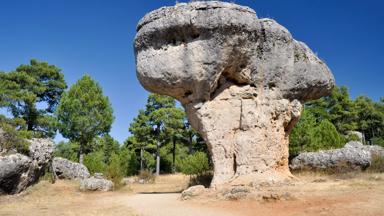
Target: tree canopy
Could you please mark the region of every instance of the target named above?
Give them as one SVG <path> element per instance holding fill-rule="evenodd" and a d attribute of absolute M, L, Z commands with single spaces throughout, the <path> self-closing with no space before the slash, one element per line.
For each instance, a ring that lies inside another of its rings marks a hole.
<path fill-rule="evenodd" d="M 64 137 L 79 143 L 80 145 L 78 156 L 80 162 L 84 148 L 88 146 L 96 136 L 104 135 L 110 131 L 114 119 L 113 115 L 113 111 L 109 101 L 108 97 L 104 96 L 101 87 L 90 76 L 85 75 L 72 86 L 69 91 L 64 93 L 57 109 L 57 115 L 59 122 L 59 129 Z"/>
<path fill-rule="evenodd" d="M 18 129 L 24 129 L 33 132 L 34 136 L 39 137 L 53 137 L 56 132 L 56 120 L 52 114 L 54 113 L 62 94 L 67 86 L 64 77 L 59 68 L 53 65 L 33 59 L 31 60 L 29 65 L 21 65 L 14 71 L 6 73 L 0 71 L 0 106 L 5 107 L 12 114 L 13 118 L 12 120 Z"/>

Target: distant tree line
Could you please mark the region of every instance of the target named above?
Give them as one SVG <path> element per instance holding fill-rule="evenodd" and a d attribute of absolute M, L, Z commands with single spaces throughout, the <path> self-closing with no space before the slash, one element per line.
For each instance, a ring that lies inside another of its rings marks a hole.
<path fill-rule="evenodd" d="M 293 130 L 290 137 L 290 154 L 294 155 L 304 151 L 315 151 L 325 149 L 337 148 L 342 147 L 348 140 L 356 140 L 359 138 L 349 132 L 354 131 L 362 132 L 364 144 L 380 145 L 384 147 L 384 97 L 377 102 L 373 101 L 366 96 L 359 96 L 354 100 L 350 98 L 347 87 L 334 87 L 331 95 L 322 98 L 305 104 L 304 110 L 300 120 Z"/>
<path fill-rule="evenodd" d="M 31 60 L 30 64 L 18 66 L 14 71 L 6 72 L 0 72 L 0 107 L 3 115 L 0 115 L 0 152 L 4 149 L 12 149 L 25 153 L 29 144 L 24 139 L 34 137 L 53 138 L 58 132 L 69 141 L 62 141 L 56 144 L 55 155 L 85 164 L 92 173 L 101 172 L 117 182 L 124 176 L 134 175 L 144 170 L 158 174 L 165 173 L 183 172 L 189 175 L 200 175 L 211 169 L 208 150 L 204 141 L 191 126 L 186 117 L 185 111 L 171 97 L 154 94 L 149 95 L 145 106 L 138 113 L 128 128 L 130 135 L 122 144 L 109 135 L 114 118 L 112 108 L 108 98 L 103 94 L 102 87 L 88 75 L 85 75 L 68 89 L 62 72 L 58 67 L 36 60 Z M 331 95 L 306 104 L 300 120 L 292 132 L 290 139 L 290 153 L 294 155 L 300 152 L 342 147 L 348 140 L 357 138 L 348 135 L 348 131 L 358 131 L 364 134 L 366 144 L 376 144 L 384 146 L 384 99 L 376 102 L 365 96 L 360 96 L 353 100 L 350 98 L 346 87 L 336 87 Z"/>

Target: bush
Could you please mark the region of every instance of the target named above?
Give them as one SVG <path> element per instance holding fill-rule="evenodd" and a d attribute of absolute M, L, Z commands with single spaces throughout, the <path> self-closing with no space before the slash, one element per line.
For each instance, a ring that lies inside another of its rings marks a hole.
<path fill-rule="evenodd" d="M 384 138 L 378 137 L 374 137 L 370 139 L 371 145 L 378 145 L 384 147 Z"/>
<path fill-rule="evenodd" d="M 182 173 L 189 175 L 194 175 L 198 176 L 202 175 L 207 171 L 210 169 L 207 154 L 202 152 L 196 152 L 193 154 L 189 155 L 183 160 L 182 160 L 178 163 L 179 169 L 180 169 Z"/>
<path fill-rule="evenodd" d="M 114 184 L 115 188 L 120 188 L 118 187 L 122 186 L 122 182 L 124 174 L 124 172 L 121 165 L 121 161 L 119 155 L 115 153 L 112 153 L 110 160 L 105 173 L 107 178 L 111 180 Z"/>
<path fill-rule="evenodd" d="M 135 152 L 133 151 L 131 151 L 125 148 L 124 148 L 120 151 L 119 155 L 124 176 L 130 176 L 138 174 L 139 166 L 140 165 Z"/>
<path fill-rule="evenodd" d="M 139 173 L 138 178 L 142 180 L 144 180 L 144 182 L 150 183 L 155 181 L 155 177 L 156 177 L 151 171 L 147 170 L 141 170 Z"/>
<path fill-rule="evenodd" d="M 380 172 L 380 173 L 384 172 L 384 157 L 382 157 L 378 155 L 372 155 L 372 158 L 371 165 L 368 169 L 368 171 L 373 172 Z"/>
<path fill-rule="evenodd" d="M 103 152 L 93 152 L 86 155 L 85 154 L 84 160 L 84 164 L 88 169 L 91 174 L 98 173 L 104 173 L 106 169 L 106 165 L 104 161 L 104 157 Z"/>
<path fill-rule="evenodd" d="M 342 148 L 346 141 L 344 137 L 339 134 L 336 128 L 330 121 L 326 120 L 322 120 L 321 122 L 317 122 L 314 116 L 305 109 L 300 120 L 293 130 L 290 136 L 290 141 L 289 152 L 292 157 L 302 152 L 308 152 L 338 148 Z"/>
<path fill-rule="evenodd" d="M 0 150 L 5 148 L 5 151 L 11 150 L 15 150 L 20 153 L 24 154 L 28 154 L 29 150 L 29 142 L 25 140 L 26 139 L 28 134 L 16 130 L 13 126 L 5 122 L 4 118 L 0 118 Z"/>
<path fill-rule="evenodd" d="M 314 151 L 328 149 L 339 148 L 343 147 L 344 143 L 344 139 L 342 137 L 338 132 L 336 128 L 331 122 L 327 120 L 322 120 L 318 126 L 314 128 L 313 133 L 313 137 L 312 141 L 311 146 Z"/>
<path fill-rule="evenodd" d="M 60 141 L 55 147 L 54 156 L 56 157 L 60 157 L 65 158 L 72 161 L 78 161 L 77 156 L 77 154 L 79 146 L 77 143 L 73 142 L 66 142 Z"/>

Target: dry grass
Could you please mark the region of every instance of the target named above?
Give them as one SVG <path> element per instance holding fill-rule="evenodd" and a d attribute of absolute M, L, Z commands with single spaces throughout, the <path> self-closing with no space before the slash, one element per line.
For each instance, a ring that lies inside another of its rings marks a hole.
<path fill-rule="evenodd" d="M 139 193 L 175 193 L 180 192 L 187 188 L 189 184 L 189 177 L 185 175 L 181 174 L 172 174 L 168 175 L 161 175 L 155 178 L 154 182 L 152 183 L 142 184 L 136 183 L 134 184 L 128 185 L 122 190 L 131 190 L 132 192 Z"/>
<path fill-rule="evenodd" d="M 0 196 L 0 215 L 83 215 L 139 215 L 136 213 L 146 213 L 157 216 L 162 215 L 170 216 L 187 215 L 242 215 L 249 216 L 257 214 L 266 216 L 279 215 L 345 215 L 349 216 L 360 215 L 382 215 L 384 208 L 382 204 L 384 200 L 384 173 L 359 172 L 351 174 L 351 178 L 336 178 L 320 172 L 301 172 L 296 174 L 297 180 L 294 184 L 273 188 L 266 188 L 270 190 L 283 191 L 289 194 L 294 199 L 262 203 L 250 200 L 238 201 L 216 201 L 200 199 L 189 201 L 178 201 L 179 194 L 173 194 L 186 188 L 189 183 L 189 177 L 184 175 L 164 175 L 157 177 L 155 182 L 150 184 L 134 184 L 128 185 L 117 191 L 109 192 L 93 192 L 83 193 L 78 191 L 78 183 L 71 181 L 58 181 L 54 184 L 44 181 L 30 188 L 21 195 L 7 196 Z"/>

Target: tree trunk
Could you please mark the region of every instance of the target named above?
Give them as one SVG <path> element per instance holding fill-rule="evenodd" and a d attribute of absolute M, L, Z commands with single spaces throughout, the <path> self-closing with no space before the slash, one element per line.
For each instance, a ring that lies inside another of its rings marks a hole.
<path fill-rule="evenodd" d="M 143 149 L 144 148 L 140 147 L 140 171 L 144 170 L 143 169 Z"/>
<path fill-rule="evenodd" d="M 175 173 L 176 171 L 175 161 L 176 151 L 176 140 L 174 136 L 172 139 L 173 140 L 173 144 L 172 157 L 172 173 Z"/>
<path fill-rule="evenodd" d="M 192 154 L 193 152 L 193 138 L 192 133 L 189 133 L 189 154 Z"/>
<path fill-rule="evenodd" d="M 78 152 L 78 160 L 80 164 L 83 164 L 84 160 L 83 149 L 84 144 L 80 143 L 80 146 Z"/>
<path fill-rule="evenodd" d="M 160 141 L 157 141 L 157 145 L 156 158 L 156 176 L 159 176 L 160 172 Z"/>

